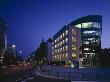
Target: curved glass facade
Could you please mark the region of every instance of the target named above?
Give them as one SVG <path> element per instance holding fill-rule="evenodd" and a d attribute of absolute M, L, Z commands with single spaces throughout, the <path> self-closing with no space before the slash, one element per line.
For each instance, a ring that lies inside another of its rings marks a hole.
<path fill-rule="evenodd" d="M 99 60 L 98 62 L 99 58 L 99 51 L 101 48 L 101 41 L 102 25 L 102 16 L 98 15 L 90 15 L 88 16 L 82 17 L 72 22 L 70 25 L 80 28 L 81 30 L 82 46 L 81 45 L 82 49 L 82 53 L 83 63 L 82 61 L 83 66 L 88 66 L 90 67 L 99 66 Z"/>

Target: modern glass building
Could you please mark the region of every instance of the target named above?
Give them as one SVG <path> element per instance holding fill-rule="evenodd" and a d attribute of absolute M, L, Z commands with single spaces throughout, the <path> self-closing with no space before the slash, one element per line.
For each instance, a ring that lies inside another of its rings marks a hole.
<path fill-rule="evenodd" d="M 66 26 L 65 26 L 57 33 L 53 36 L 52 52 L 53 60 L 56 61 L 68 61 L 74 64 L 75 66 L 75 62 L 79 61 L 78 62 L 78 65 L 81 67 L 95 67 L 99 66 L 99 52 L 101 48 L 101 42 L 102 26 L 102 16 L 98 15 L 88 15 L 90 16 L 85 16 L 78 19 L 77 19 Z"/>
<path fill-rule="evenodd" d="M 0 61 L 2 61 L 4 51 L 6 50 L 7 46 L 7 25 L 3 19 L 2 18 L 1 16 L 0 18 Z"/>
<path fill-rule="evenodd" d="M 82 46 L 82 54 L 83 55 L 79 56 L 83 58 L 83 62 L 81 62 L 83 65 L 84 66 L 90 67 L 99 66 L 99 52 L 101 48 L 101 42 L 102 26 L 102 16 L 98 15 L 91 15 L 83 17 L 82 17 L 70 23 L 71 26 L 74 26 L 80 28 L 81 30 Z"/>

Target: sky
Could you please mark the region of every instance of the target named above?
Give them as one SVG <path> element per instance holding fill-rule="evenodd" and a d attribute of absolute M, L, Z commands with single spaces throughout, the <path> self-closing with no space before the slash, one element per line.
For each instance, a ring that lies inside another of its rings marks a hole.
<path fill-rule="evenodd" d="M 102 15 L 102 44 L 102 48 L 106 48 L 110 47 L 110 15 L 110 0 L 0 0 L 0 17 L 1 15 L 7 24 L 9 26 L 7 27 L 8 31 L 7 35 L 8 39 L 8 44 L 15 44 L 18 51 L 21 50 L 22 50 L 22 57 L 27 57 L 27 56 L 38 48 L 40 43 L 43 38 L 46 42 L 46 40 L 56 34 L 63 26 L 68 24 L 78 18 L 82 16 L 93 15 Z"/>

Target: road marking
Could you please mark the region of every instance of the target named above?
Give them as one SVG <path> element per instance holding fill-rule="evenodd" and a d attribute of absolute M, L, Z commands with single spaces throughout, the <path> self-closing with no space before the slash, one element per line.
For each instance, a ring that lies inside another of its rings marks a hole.
<path fill-rule="evenodd" d="M 31 77 L 29 78 L 28 78 L 23 81 L 20 82 L 27 82 L 25 81 L 36 79 L 32 77 Z"/>

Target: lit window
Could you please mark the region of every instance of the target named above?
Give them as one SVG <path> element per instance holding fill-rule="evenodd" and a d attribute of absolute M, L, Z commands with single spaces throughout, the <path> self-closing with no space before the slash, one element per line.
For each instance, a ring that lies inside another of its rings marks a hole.
<path fill-rule="evenodd" d="M 58 42 L 57 47 L 59 47 L 59 43 Z"/>
<path fill-rule="evenodd" d="M 68 58 L 68 53 L 66 53 L 65 56 L 65 58 Z"/>
<path fill-rule="evenodd" d="M 63 36 L 64 38 L 64 34 L 63 32 Z"/>
<path fill-rule="evenodd" d="M 89 51 L 91 49 L 87 48 L 84 48 L 84 50 Z"/>
<path fill-rule="evenodd" d="M 76 58 L 76 53 L 72 53 L 72 58 Z"/>
<path fill-rule="evenodd" d="M 80 28 L 81 28 L 81 24 L 77 24 L 77 25 L 74 26 Z"/>
<path fill-rule="evenodd" d="M 62 52 L 62 48 L 60 48 L 60 52 Z"/>
<path fill-rule="evenodd" d="M 66 30 L 65 34 L 67 35 L 68 34 L 68 30 Z"/>
<path fill-rule="evenodd" d="M 55 44 L 57 42 L 55 39 Z"/>
<path fill-rule="evenodd" d="M 72 37 L 72 42 L 76 42 L 76 38 L 74 37 Z"/>
<path fill-rule="evenodd" d="M 61 34 L 60 39 L 62 39 L 62 35 Z"/>
<path fill-rule="evenodd" d="M 57 47 L 55 44 L 55 49 Z"/>
<path fill-rule="evenodd" d="M 83 44 L 89 44 L 89 41 L 84 41 Z"/>
<path fill-rule="evenodd" d="M 68 46 L 65 46 L 65 49 L 68 50 Z"/>
<path fill-rule="evenodd" d="M 60 47 L 62 44 L 62 40 L 60 43 Z"/>
<path fill-rule="evenodd" d="M 68 42 L 68 38 L 66 38 L 66 44 Z"/>
<path fill-rule="evenodd" d="M 64 45 L 64 41 L 63 39 L 63 43 Z"/>
<path fill-rule="evenodd" d="M 72 45 L 72 50 L 76 50 L 76 46 L 74 45 Z"/>
<path fill-rule="evenodd" d="M 74 29 L 72 29 L 72 34 L 76 35 L 76 30 Z"/>
<path fill-rule="evenodd" d="M 55 60 L 57 58 L 55 54 Z"/>

